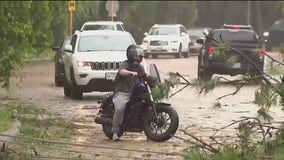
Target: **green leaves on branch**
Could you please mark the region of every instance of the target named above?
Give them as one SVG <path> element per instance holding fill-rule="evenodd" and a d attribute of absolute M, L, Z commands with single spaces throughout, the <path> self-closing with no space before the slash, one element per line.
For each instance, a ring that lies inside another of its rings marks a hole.
<path fill-rule="evenodd" d="M 220 87 L 221 83 L 221 81 L 219 77 L 213 77 L 210 81 L 206 82 L 205 81 L 201 81 L 197 80 L 196 82 L 197 84 L 197 88 L 201 88 L 200 92 L 198 93 L 200 94 L 204 93 L 204 95 L 205 95 L 212 91 L 216 88 Z"/>
<path fill-rule="evenodd" d="M 165 79 L 164 82 L 163 82 L 159 84 L 153 88 L 151 89 L 153 98 L 154 100 L 154 102 L 160 102 L 161 100 L 169 98 L 170 94 L 171 88 L 173 88 L 179 84 L 180 82 L 180 80 L 178 76 L 176 75 L 178 74 L 173 73 L 169 73 L 169 78 Z"/>
<path fill-rule="evenodd" d="M 30 40 L 32 36 L 32 28 L 30 20 L 30 13 L 29 11 L 31 3 L 30 1 L 20 1 L 16 3 L 12 1 L 0 1 L 1 10 L 2 14 L 0 14 L 0 24 L 1 22 L 0 30 L 0 37 L 2 37 L 0 41 L 0 83 L 1 87 L 9 88 L 10 84 L 10 78 L 16 70 L 17 70 L 23 65 L 24 58 L 33 53 L 33 49 L 31 45 Z"/>

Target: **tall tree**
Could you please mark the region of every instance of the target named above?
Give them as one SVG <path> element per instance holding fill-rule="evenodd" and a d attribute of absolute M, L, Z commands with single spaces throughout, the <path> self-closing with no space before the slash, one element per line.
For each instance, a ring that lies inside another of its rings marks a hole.
<path fill-rule="evenodd" d="M 13 74 L 17 70 L 22 66 L 24 58 L 29 54 L 34 53 L 34 51 L 30 42 L 32 35 L 32 27 L 30 18 L 30 14 L 29 10 L 31 5 L 31 1 L 0 1 L 0 38 L 1 36 L 0 43 L 0 83 L 1 87 L 6 87 L 4 88 L 9 89 L 10 83 L 10 79 Z"/>
<path fill-rule="evenodd" d="M 50 1 L 49 5 L 51 10 L 51 18 L 52 16 L 50 27 L 51 30 L 53 35 L 54 41 L 53 45 L 60 45 L 60 44 L 66 35 L 69 34 L 69 21 L 68 6 L 68 2 L 66 1 Z"/>
<path fill-rule="evenodd" d="M 38 54 L 45 49 L 49 47 L 50 47 L 53 42 L 53 38 L 52 33 L 50 29 L 51 20 L 52 20 L 50 12 L 49 3 L 49 1 L 32 1 L 30 10 L 32 27 L 33 27 L 33 35 L 32 44 L 34 48 L 38 51 Z"/>
<path fill-rule="evenodd" d="M 79 30 L 86 21 L 94 21 L 98 19 L 99 17 L 97 13 L 99 4 L 101 2 L 97 1 L 77 1 L 76 5 L 76 9 L 74 19 L 74 28 L 75 30 Z"/>

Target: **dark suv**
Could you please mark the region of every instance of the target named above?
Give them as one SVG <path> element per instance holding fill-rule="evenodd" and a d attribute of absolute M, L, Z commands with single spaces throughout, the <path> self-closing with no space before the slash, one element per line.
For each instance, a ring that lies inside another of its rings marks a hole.
<path fill-rule="evenodd" d="M 222 27 L 222 29 L 241 29 L 250 30 L 254 30 L 251 25 L 238 25 L 224 24 Z"/>
<path fill-rule="evenodd" d="M 213 74 L 225 74 L 233 76 L 239 74 L 244 74 L 257 75 L 260 73 L 251 65 L 250 65 L 248 60 L 237 53 L 230 50 L 227 50 L 224 55 L 218 53 L 218 49 L 219 44 L 213 40 L 207 37 L 204 41 L 203 39 L 198 39 L 197 42 L 203 44 L 202 48 L 198 56 L 198 78 L 204 80 L 210 80 Z M 238 29 L 236 26 L 236 29 L 216 29 L 210 32 L 208 36 L 213 38 L 220 42 L 223 40 L 224 43 L 229 45 L 229 46 L 238 50 L 248 57 L 252 59 L 257 65 L 261 72 L 263 71 L 264 59 L 265 53 L 262 49 L 262 45 L 261 41 L 253 30 L 249 29 Z M 227 63 L 231 59 L 233 63 Z"/>
<path fill-rule="evenodd" d="M 56 86 L 63 86 L 64 79 L 64 66 L 63 57 L 65 54 L 64 50 L 64 46 L 67 44 L 70 44 L 71 40 L 71 36 L 66 36 L 64 40 L 62 42 L 60 46 L 56 46 L 52 47 L 52 49 L 55 53 L 54 58 L 54 70 L 55 68 L 54 75 L 54 79 Z"/>

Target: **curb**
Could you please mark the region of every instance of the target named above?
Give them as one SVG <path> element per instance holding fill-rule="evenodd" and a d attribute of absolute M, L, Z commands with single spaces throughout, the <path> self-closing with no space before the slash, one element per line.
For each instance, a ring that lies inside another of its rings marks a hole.
<path fill-rule="evenodd" d="M 12 123 L 12 127 L 3 133 L 1 134 L 0 135 L 0 150 L 3 150 L 8 149 L 6 148 L 13 143 L 16 139 L 17 138 L 14 138 L 20 136 L 20 132 L 19 128 L 21 127 L 21 123 L 17 120 L 16 120 Z M 12 137 L 10 137 L 6 136 L 1 136 L 2 135 L 8 135 Z M 13 137 L 11 136 L 13 136 L 15 137 Z"/>

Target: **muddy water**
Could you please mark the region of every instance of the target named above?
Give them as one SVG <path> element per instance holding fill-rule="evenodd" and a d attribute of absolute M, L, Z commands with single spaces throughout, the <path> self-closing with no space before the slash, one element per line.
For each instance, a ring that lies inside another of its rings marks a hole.
<path fill-rule="evenodd" d="M 218 97 L 234 92 L 235 86 L 224 83 L 218 88 L 211 92 L 206 96 L 202 95 L 198 95 L 198 90 L 193 86 L 188 87 L 175 95 L 171 98 L 164 101 L 171 103 L 178 113 L 180 118 L 180 125 L 175 137 L 164 143 L 155 143 L 147 140 L 143 133 L 127 133 L 122 137 L 122 141 L 115 143 L 109 140 L 104 136 L 101 126 L 93 122 L 99 107 L 97 101 L 103 99 L 107 93 L 94 92 L 84 94 L 83 101 L 72 100 L 63 96 L 63 87 L 56 87 L 54 83 L 54 67 L 52 61 L 44 61 L 36 63 L 32 63 L 25 66 L 24 70 L 18 73 L 18 76 L 23 76 L 21 82 L 17 83 L 20 86 L 13 85 L 9 94 L 1 88 L 0 95 L 2 97 L 9 96 L 34 104 L 39 107 L 44 108 L 51 112 L 53 116 L 59 116 L 82 126 L 81 127 L 79 136 L 73 139 L 73 143 L 80 143 L 94 146 L 90 147 L 74 147 L 73 149 L 78 151 L 86 159 L 94 159 L 94 157 L 101 159 L 183 159 L 178 155 L 173 156 L 165 153 L 176 152 L 181 153 L 192 144 L 183 142 L 180 138 L 194 140 L 184 133 L 183 130 L 193 135 L 206 141 L 214 133 L 216 129 L 220 128 L 240 119 L 241 116 L 255 116 L 259 108 L 253 103 L 255 90 L 261 86 L 253 85 L 244 86 L 241 91 L 234 96 L 229 96 L 220 100 L 221 107 L 217 108 L 212 107 Z M 189 58 L 174 59 L 170 57 L 155 59 L 147 59 L 148 63 L 156 63 L 163 79 L 167 76 L 168 71 L 177 72 L 184 75 L 187 80 L 192 81 L 196 78 L 197 72 L 197 57 L 194 56 Z M 223 140 L 232 141 L 232 137 L 235 137 L 235 126 L 231 126 L 216 134 L 221 136 Z M 274 107 L 271 113 L 278 120 L 283 119 L 281 108 Z M 179 90 L 182 86 L 173 89 L 172 93 Z M 229 79 L 234 79 L 235 77 L 226 76 Z M 129 151 L 130 149 L 135 150 L 144 150 L 142 151 Z M 18 82 L 18 79 L 13 79 L 13 82 Z M 271 55 L 278 56 L 276 53 Z M 109 146 L 109 149 L 104 148 Z"/>

